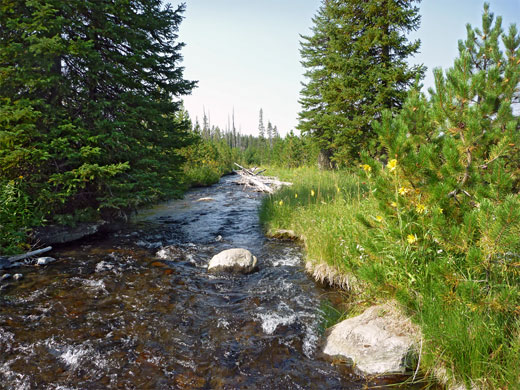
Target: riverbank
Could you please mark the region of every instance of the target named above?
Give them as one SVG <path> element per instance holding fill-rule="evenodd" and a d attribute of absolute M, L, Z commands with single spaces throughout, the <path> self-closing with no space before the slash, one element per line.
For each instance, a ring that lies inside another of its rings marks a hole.
<path fill-rule="evenodd" d="M 355 301 L 360 303 L 359 308 L 382 301 L 395 300 L 401 305 L 404 314 L 420 327 L 422 333 L 421 370 L 436 377 L 447 384 L 449 388 L 475 388 L 482 389 L 515 388 L 520 384 L 517 368 L 520 362 L 520 348 L 518 326 L 514 326 L 515 300 L 508 300 L 507 290 L 491 284 L 487 297 L 478 296 L 475 286 L 481 281 L 471 280 L 469 266 L 464 256 L 447 250 L 416 245 L 418 237 L 411 235 L 405 243 L 391 241 L 385 230 L 390 222 L 378 214 L 377 194 L 369 178 L 345 172 L 321 172 L 307 167 L 294 170 L 269 169 L 266 173 L 294 183 L 293 187 L 285 188 L 264 200 L 260 213 L 262 222 L 269 235 L 280 229 L 292 230 L 296 235 L 304 238 L 307 262 L 318 279 L 330 276 L 333 280 L 341 280 L 351 291 Z"/>

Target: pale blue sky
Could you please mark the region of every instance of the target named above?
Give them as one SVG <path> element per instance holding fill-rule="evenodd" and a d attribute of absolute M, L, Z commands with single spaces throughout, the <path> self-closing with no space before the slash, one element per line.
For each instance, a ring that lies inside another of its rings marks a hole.
<path fill-rule="evenodd" d="M 186 0 L 187 9 L 180 30 L 180 40 L 186 43 L 183 53 L 186 79 L 200 81 L 191 96 L 185 97 L 185 105 L 193 120 L 197 117 L 202 120 L 203 107 L 210 116 L 212 124 L 225 128 L 234 107 L 236 126 L 245 134 L 257 134 L 259 109 L 263 107 L 265 124 L 269 119 L 283 135 L 296 126 L 299 107 L 298 100 L 304 71 L 300 64 L 299 48 L 300 34 L 307 35 L 312 24 L 311 19 L 320 5 L 320 0 Z M 432 73 L 434 67 L 449 68 L 457 54 L 457 41 L 466 37 L 466 22 L 479 27 L 484 0 L 423 0 L 420 5 L 422 18 L 421 29 L 412 36 L 422 40 L 421 51 L 410 63 L 423 63 L 428 67 L 427 76 L 424 82 L 426 88 L 433 84 Z M 520 29 L 520 0 L 490 0 L 491 11 L 503 17 L 505 29 L 514 22 Z M 172 0 L 173 5 L 181 2 Z"/>

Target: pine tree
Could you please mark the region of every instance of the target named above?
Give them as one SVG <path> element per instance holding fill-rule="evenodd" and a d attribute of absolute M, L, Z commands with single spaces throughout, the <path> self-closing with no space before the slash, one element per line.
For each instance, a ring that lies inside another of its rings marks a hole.
<path fill-rule="evenodd" d="M 485 384 L 487 388 L 518 387 L 520 383 L 517 375 L 518 357 L 517 309 L 520 304 L 520 279 L 517 266 L 520 247 L 520 119 L 512 107 L 520 101 L 520 35 L 515 25 L 503 32 L 500 17 L 495 18 L 485 3 L 481 30 L 467 25 L 467 39 L 459 42 L 459 56 L 449 70 L 434 69 L 435 88 L 430 89 L 429 100 L 417 89 L 413 89 L 397 117 L 385 110 L 382 121 L 374 127 L 390 160 L 382 170 L 379 161 L 368 158 L 363 166 L 366 172 L 376 177 L 376 187 L 373 193 L 379 203 L 380 223 L 366 222 L 372 225 L 372 244 L 384 237 L 384 250 L 375 246 L 370 256 L 400 261 L 400 257 L 414 260 L 414 271 L 403 265 L 403 269 L 414 274 L 414 280 L 398 294 L 413 302 L 421 317 L 428 318 L 431 334 L 430 349 L 443 350 L 442 357 L 455 375 L 464 375 L 460 382 Z M 450 341 L 443 339 L 447 322 L 461 340 L 481 340 L 462 351 Z M 470 353 L 483 359 L 469 368 L 460 357 Z M 389 256 L 388 247 L 399 245 L 397 257 Z M 386 267 L 381 264 L 381 285 L 385 284 Z M 486 323 L 473 328 L 472 323 Z"/>
<path fill-rule="evenodd" d="M 377 190 L 381 211 L 387 213 L 389 221 L 396 218 L 396 235 L 404 240 L 407 234 L 413 234 L 422 239 L 422 245 L 439 247 L 446 252 L 469 257 L 476 262 L 475 271 L 481 270 L 485 279 L 493 260 L 508 250 L 515 252 L 520 249 L 520 241 L 516 232 L 520 231 L 520 221 L 516 216 L 520 206 L 517 194 L 520 189 L 520 117 L 513 115 L 513 105 L 519 101 L 520 83 L 520 36 L 514 24 L 505 35 L 502 30 L 500 17 L 495 19 L 485 3 L 482 29 L 474 29 L 469 25 L 467 40 L 459 42 L 459 56 L 452 67 L 445 72 L 435 69 L 435 89 L 431 89 L 429 100 L 417 90 L 412 91 L 399 115 L 395 117 L 387 110 L 383 115 L 382 122 L 374 126 L 391 161 L 377 180 Z M 375 173 L 378 163 L 374 161 L 371 164 Z M 505 48 L 505 54 L 500 47 L 500 37 Z"/>
<path fill-rule="evenodd" d="M 410 67 L 406 62 L 407 57 L 417 52 L 421 42 L 408 42 L 404 34 L 418 28 L 420 18 L 417 7 L 412 4 L 421 0 L 324 0 L 313 21 L 312 36 L 302 36 L 301 48 L 302 64 L 306 69 L 305 76 L 307 80 L 301 92 L 300 102 L 302 106 L 298 128 L 305 134 L 310 135 L 322 151 L 321 155 L 325 165 L 332 159 L 337 163 L 349 164 L 358 159 L 360 151 L 369 149 L 375 136 L 371 126 L 385 108 L 394 112 L 400 108 L 405 98 L 407 89 L 418 77 L 422 77 L 424 70 L 422 66 Z"/>

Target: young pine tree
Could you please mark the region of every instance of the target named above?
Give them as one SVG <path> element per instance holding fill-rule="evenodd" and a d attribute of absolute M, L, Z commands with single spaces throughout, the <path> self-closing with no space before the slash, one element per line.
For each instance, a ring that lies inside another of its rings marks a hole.
<path fill-rule="evenodd" d="M 501 204 L 520 189 L 520 159 L 519 117 L 513 114 L 513 104 L 518 101 L 520 78 L 520 39 L 516 26 L 512 25 L 507 34 L 503 34 L 500 16 L 495 20 L 486 3 L 484 10 L 482 29 L 474 29 L 468 25 L 468 39 L 459 42 L 459 55 L 453 67 L 444 72 L 439 69 L 435 69 L 435 89 L 430 89 L 431 99 L 427 100 L 420 92 L 412 91 L 401 113 L 395 119 L 389 111 L 384 113 L 382 123 L 375 126 L 389 159 L 397 167 L 387 170 L 387 177 L 381 181 L 380 191 L 393 200 L 383 199 L 387 203 L 397 202 L 405 210 L 425 207 L 434 222 L 437 238 L 453 250 L 465 252 L 474 241 L 479 228 L 477 218 L 482 204 Z M 408 189 L 406 196 L 395 195 L 394 185 Z M 500 37 L 503 44 L 505 51 L 500 48 Z M 395 184 L 387 186 L 387 179 Z"/>
<path fill-rule="evenodd" d="M 374 192 L 380 208 L 380 222 L 364 222 L 373 225 L 371 242 L 384 242 L 382 247 L 375 245 L 370 255 L 381 260 L 392 258 L 390 266 L 401 271 L 400 277 L 393 273 L 391 284 L 400 279 L 406 282 L 399 285 L 401 298 L 405 296 L 426 323 L 423 329 L 432 350 L 442 350 L 442 359 L 447 361 L 453 375 L 468 385 L 477 383 L 479 388 L 518 388 L 518 308 L 520 304 L 520 279 L 518 271 L 520 248 L 520 117 L 513 112 L 513 106 L 519 102 L 520 80 L 520 36 L 515 25 L 503 33 L 500 16 L 495 19 L 485 3 L 481 29 L 467 26 L 467 39 L 459 42 L 459 55 L 452 68 L 445 71 L 435 69 L 435 88 L 430 90 L 430 100 L 416 90 L 411 92 L 401 111 L 395 118 L 389 110 L 384 113 L 381 123 L 374 126 L 389 161 L 382 169 L 378 161 L 369 159 L 363 167 L 368 174 L 375 174 L 377 187 Z M 387 267 L 381 267 L 381 279 L 385 278 Z M 455 337 L 446 338 L 448 326 Z M 402 259 L 412 259 L 413 264 Z"/>

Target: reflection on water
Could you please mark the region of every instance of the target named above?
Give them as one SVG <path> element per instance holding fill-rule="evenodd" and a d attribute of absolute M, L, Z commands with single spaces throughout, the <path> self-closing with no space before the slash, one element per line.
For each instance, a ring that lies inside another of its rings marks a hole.
<path fill-rule="evenodd" d="M 303 272 L 300 249 L 292 243 L 264 239 L 256 216 L 260 195 L 242 190 L 228 176 L 217 186 L 192 191 L 182 200 L 169 202 L 144 213 L 125 230 L 107 237 L 99 237 L 53 251 L 58 262 L 46 267 L 27 267 L 21 270 L 26 277 L 0 293 L 0 389 L 7 389 L 224 389 L 362 389 L 366 382 L 356 382 L 344 368 L 334 366 L 319 357 L 317 351 L 321 318 L 320 303 L 329 293 L 313 283 Z M 249 275 L 213 275 L 206 272 L 207 261 L 215 254 L 231 247 L 247 247 L 259 260 L 259 271 Z"/>

